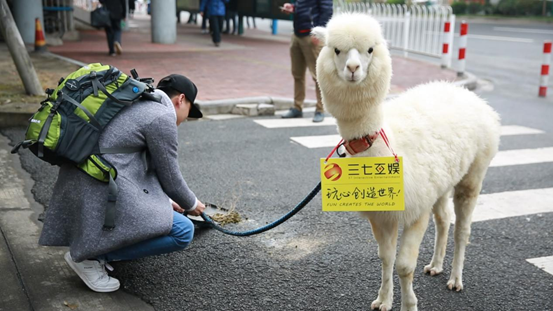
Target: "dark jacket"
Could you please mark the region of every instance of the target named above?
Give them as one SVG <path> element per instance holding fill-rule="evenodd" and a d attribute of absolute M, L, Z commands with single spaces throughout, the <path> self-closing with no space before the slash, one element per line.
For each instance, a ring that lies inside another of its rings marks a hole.
<path fill-rule="evenodd" d="M 330 19 L 333 13 L 333 4 L 332 0 L 298 0 L 293 4 L 295 5 L 294 14 L 294 31 L 295 35 L 301 37 L 308 36 L 310 33 L 312 28 L 318 26 L 325 26 Z"/>
<path fill-rule="evenodd" d="M 226 6 L 227 11 L 231 11 L 236 12 L 238 9 L 238 0 L 229 0 L 229 1 Z"/>
<path fill-rule="evenodd" d="M 205 12 L 209 16 L 225 16 L 226 11 L 225 8 L 225 3 L 229 3 L 229 0 L 202 0 L 201 3 L 200 10 L 201 12 Z"/>
<path fill-rule="evenodd" d="M 117 20 L 124 19 L 126 16 L 126 5 L 127 1 L 125 0 L 100 0 L 100 3 L 107 8 L 110 13 L 111 20 L 112 19 Z"/>

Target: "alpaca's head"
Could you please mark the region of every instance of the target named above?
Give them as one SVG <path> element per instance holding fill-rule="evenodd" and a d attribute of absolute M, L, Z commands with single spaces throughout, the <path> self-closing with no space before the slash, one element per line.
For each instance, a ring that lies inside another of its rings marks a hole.
<path fill-rule="evenodd" d="M 338 88 L 344 91 L 361 90 L 376 100 L 382 100 L 388 92 L 391 79 L 391 58 L 379 23 L 373 18 L 366 14 L 355 14 L 342 14 L 334 16 L 328 23 L 326 27 L 315 27 L 311 34 L 325 44 L 317 60 L 317 77 L 320 82 L 323 92 L 336 92 Z"/>

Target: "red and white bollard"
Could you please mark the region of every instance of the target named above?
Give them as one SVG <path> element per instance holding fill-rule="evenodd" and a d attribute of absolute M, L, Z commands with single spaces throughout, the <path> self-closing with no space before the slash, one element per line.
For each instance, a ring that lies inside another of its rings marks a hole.
<path fill-rule="evenodd" d="M 465 61 L 466 51 L 467 41 L 468 25 L 466 21 L 462 21 L 461 24 L 460 35 L 459 44 L 458 65 L 458 69 L 457 76 L 460 77 L 464 75 L 465 67 Z"/>
<path fill-rule="evenodd" d="M 550 41 L 545 41 L 544 43 L 544 47 L 543 51 L 544 55 L 544 60 L 541 69 L 540 83 L 539 92 L 539 97 L 546 97 L 548 81 L 549 69 L 551 60 L 552 42 Z"/>
<path fill-rule="evenodd" d="M 452 51 L 453 37 L 454 30 L 455 24 L 455 15 L 451 14 L 449 21 L 444 22 L 444 30 L 442 38 L 443 47 L 442 48 L 442 61 L 441 68 L 443 69 L 451 67 L 452 54 L 451 49 Z"/>

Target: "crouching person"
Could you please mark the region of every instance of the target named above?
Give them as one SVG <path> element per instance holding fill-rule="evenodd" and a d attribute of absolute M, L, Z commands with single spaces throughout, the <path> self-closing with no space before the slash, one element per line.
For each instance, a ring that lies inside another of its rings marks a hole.
<path fill-rule="evenodd" d="M 177 126 L 187 118 L 201 118 L 202 114 L 194 102 L 197 92 L 196 86 L 183 75 L 171 75 L 161 80 L 156 91 L 162 98 L 161 103 L 142 100 L 123 110 L 110 122 L 101 134 L 100 143 L 101 148 L 134 148 L 147 150 L 147 158 L 143 152 L 111 154 L 102 156 L 118 170 L 116 181 L 119 191 L 115 206 L 114 229 L 110 231 L 103 230 L 106 209 L 108 204 L 108 184 L 97 181 L 83 173 L 73 164 L 64 164 L 61 168 L 46 215 L 39 243 L 45 246 L 69 246 L 70 251 L 64 255 L 67 263 L 92 290 L 98 292 L 113 292 L 121 286 L 118 280 L 108 276 L 105 267 L 109 261 L 129 260 L 181 250 L 187 247 L 193 239 L 194 227 L 189 219 L 178 212 L 186 212 L 191 215 L 200 215 L 206 208 L 190 189 L 180 173 L 177 148 L 178 144 Z"/>

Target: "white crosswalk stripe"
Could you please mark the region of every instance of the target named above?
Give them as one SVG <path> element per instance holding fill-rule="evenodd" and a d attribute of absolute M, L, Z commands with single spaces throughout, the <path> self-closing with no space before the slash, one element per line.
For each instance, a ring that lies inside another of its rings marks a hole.
<path fill-rule="evenodd" d="M 473 222 L 476 222 L 511 217 L 553 212 L 553 188 L 547 188 L 545 189 L 537 189 L 513 191 L 489 194 L 481 194 L 478 198 L 477 205 L 473 214 Z M 450 199 L 449 207 L 453 216 L 451 222 L 454 223 L 455 219 L 453 211 L 453 203 Z"/>
<path fill-rule="evenodd" d="M 260 119 L 254 120 L 254 122 L 269 129 L 280 128 L 308 127 L 314 127 L 334 125 L 336 124 L 336 120 L 330 117 L 326 117 L 323 122 L 313 123 L 311 118 L 300 118 L 284 119 L 280 118 L 276 119 Z"/>
<path fill-rule="evenodd" d="M 304 136 L 291 137 L 291 140 L 295 142 L 308 148 L 313 148 L 334 147 L 341 139 L 340 135 L 334 134 L 336 135 L 326 135 Z M 501 131 L 502 136 L 524 135 L 533 134 L 543 134 L 543 131 L 521 126 L 511 125 L 509 126 L 502 126 Z M 279 125 L 284 125 L 284 123 L 276 123 L 268 125 L 272 126 Z M 261 123 L 256 121 L 268 121 L 270 120 L 255 120 L 258 124 L 264 125 L 266 123 Z M 294 124 L 294 122 L 289 122 L 286 124 L 290 125 Z M 549 156 L 547 154 L 542 157 L 548 158 Z M 548 161 L 538 161 L 541 162 L 550 162 Z M 542 152 L 549 152 L 546 150 Z M 277 128 L 275 127 L 268 127 L 271 128 Z M 298 120 L 297 118 L 292 120 Z"/>
<path fill-rule="evenodd" d="M 528 164 L 542 163 L 549 162 L 553 162 L 553 147 L 548 148 L 525 149 L 501 151 L 495 156 L 490 165 L 491 167 L 506 166 Z"/>
<path fill-rule="evenodd" d="M 549 256 L 547 257 L 543 257 L 537 258 L 527 259 L 528 262 L 534 265 L 548 273 L 553 275 L 553 256 Z"/>
<path fill-rule="evenodd" d="M 543 134 L 544 132 L 540 130 L 516 125 L 507 125 L 501 127 L 501 135 L 504 136 L 514 135 L 535 134 Z"/>

